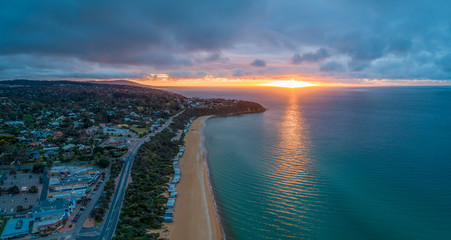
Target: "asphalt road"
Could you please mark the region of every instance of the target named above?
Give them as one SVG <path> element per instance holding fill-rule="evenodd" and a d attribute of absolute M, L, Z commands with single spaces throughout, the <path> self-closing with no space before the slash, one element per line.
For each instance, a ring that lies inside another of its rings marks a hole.
<path fill-rule="evenodd" d="M 42 190 L 41 188 L 40 202 L 45 201 L 47 199 L 49 188 L 49 179 L 47 175 L 48 174 L 42 174 L 43 181 Z M 47 168 L 45 172 L 48 170 Z"/>
<path fill-rule="evenodd" d="M 150 138 L 154 136 L 168 127 L 172 123 L 172 119 L 176 117 L 184 111 L 182 111 L 172 117 L 162 126 L 157 130 L 150 134 L 149 134 L 142 138 L 138 139 L 132 147 L 129 155 L 126 159 L 121 173 L 115 193 L 113 197 L 112 201 L 107 217 L 104 222 L 103 228 L 98 237 L 99 240 L 107 240 L 112 239 L 117 225 L 123 200 L 125 194 L 125 190 L 127 185 L 127 180 L 130 174 L 134 159 L 139 149 L 144 142 L 150 140 Z"/>

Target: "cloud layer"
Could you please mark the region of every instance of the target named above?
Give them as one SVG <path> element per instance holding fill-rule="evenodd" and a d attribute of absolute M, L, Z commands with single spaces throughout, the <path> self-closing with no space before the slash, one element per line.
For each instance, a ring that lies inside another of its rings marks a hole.
<path fill-rule="evenodd" d="M 322 0 L 314 1 L 280 0 L 240 0 L 218 1 L 209 0 L 135 1 L 102 0 L 96 1 L 15 1 L 4 1 L 0 3 L 0 73 L 2 79 L 21 78 L 141 78 L 162 72 L 172 78 L 231 77 L 293 75 L 309 75 L 341 79 L 420 79 L 451 80 L 451 2 L 442 0 L 430 1 L 347 0 L 337 1 Z"/>

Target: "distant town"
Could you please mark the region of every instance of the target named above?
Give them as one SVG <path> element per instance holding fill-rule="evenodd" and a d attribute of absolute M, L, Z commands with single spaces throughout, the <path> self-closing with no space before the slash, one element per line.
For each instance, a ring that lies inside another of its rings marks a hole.
<path fill-rule="evenodd" d="M 133 86 L 85 83 L 62 81 L 37 81 L 15 80 L 0 82 L 0 225 L 1 239 L 30 238 L 54 239 L 58 238 L 73 239 L 130 239 L 137 235 L 158 238 L 155 234 L 147 234 L 148 230 L 159 228 L 164 220 L 171 220 L 170 213 L 166 208 L 166 201 L 176 200 L 174 194 L 165 197 L 162 192 L 175 192 L 175 185 L 179 180 L 181 174 L 172 168 L 173 160 L 183 149 L 183 137 L 194 117 L 205 115 L 222 115 L 265 111 L 259 104 L 234 100 L 189 98 L 162 90 Z M 142 177 L 139 172 L 148 168 L 165 169 L 157 173 L 155 183 L 158 190 L 144 190 L 165 201 L 156 201 L 141 213 L 152 212 L 145 216 L 150 223 L 140 225 L 140 231 L 127 231 L 127 224 L 132 225 L 134 221 L 127 219 L 128 211 L 134 193 L 128 190 L 142 187 L 137 185 Z M 160 161 L 135 167 L 133 160 L 144 161 L 150 150 L 160 157 Z M 118 221 L 122 221 L 120 228 L 116 229 Z"/>

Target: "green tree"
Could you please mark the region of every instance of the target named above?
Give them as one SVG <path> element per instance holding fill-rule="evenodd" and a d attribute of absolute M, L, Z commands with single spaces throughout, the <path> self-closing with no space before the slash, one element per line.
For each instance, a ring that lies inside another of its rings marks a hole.
<path fill-rule="evenodd" d="M 17 213 L 18 212 L 21 212 L 25 210 L 23 206 L 22 205 L 18 205 L 16 208 Z"/>
<path fill-rule="evenodd" d="M 38 188 L 37 187 L 33 185 L 33 186 L 30 187 L 29 192 L 30 193 L 38 193 Z"/>
<path fill-rule="evenodd" d="M 7 192 L 10 194 L 17 194 L 19 193 L 19 189 L 17 185 L 15 185 L 7 189 Z"/>
<path fill-rule="evenodd" d="M 26 114 L 24 117 L 24 121 L 27 125 L 32 124 L 34 123 L 34 119 L 30 114 Z"/>
<path fill-rule="evenodd" d="M 88 198 L 85 196 L 84 196 L 80 199 L 80 203 L 84 206 L 86 206 L 88 203 Z"/>
<path fill-rule="evenodd" d="M 103 158 L 101 158 L 101 159 L 97 161 L 97 165 L 100 167 L 104 168 L 108 167 L 110 163 L 107 159 Z"/>

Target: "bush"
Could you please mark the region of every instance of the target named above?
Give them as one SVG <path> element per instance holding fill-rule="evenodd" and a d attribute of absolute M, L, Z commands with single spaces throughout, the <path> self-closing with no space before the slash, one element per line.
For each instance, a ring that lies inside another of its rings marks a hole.
<path fill-rule="evenodd" d="M 23 206 L 21 205 L 20 205 L 16 207 L 16 211 L 19 212 L 21 212 L 25 210 Z"/>
<path fill-rule="evenodd" d="M 29 190 L 29 193 L 38 193 L 38 188 L 35 186 L 31 186 Z"/>
<path fill-rule="evenodd" d="M 7 189 L 7 192 L 10 194 L 17 194 L 19 193 L 19 189 L 18 186 L 15 185 Z"/>
<path fill-rule="evenodd" d="M 101 160 L 98 160 L 96 165 L 100 167 L 104 168 L 108 167 L 110 163 L 107 159 L 103 158 L 99 159 Z"/>

